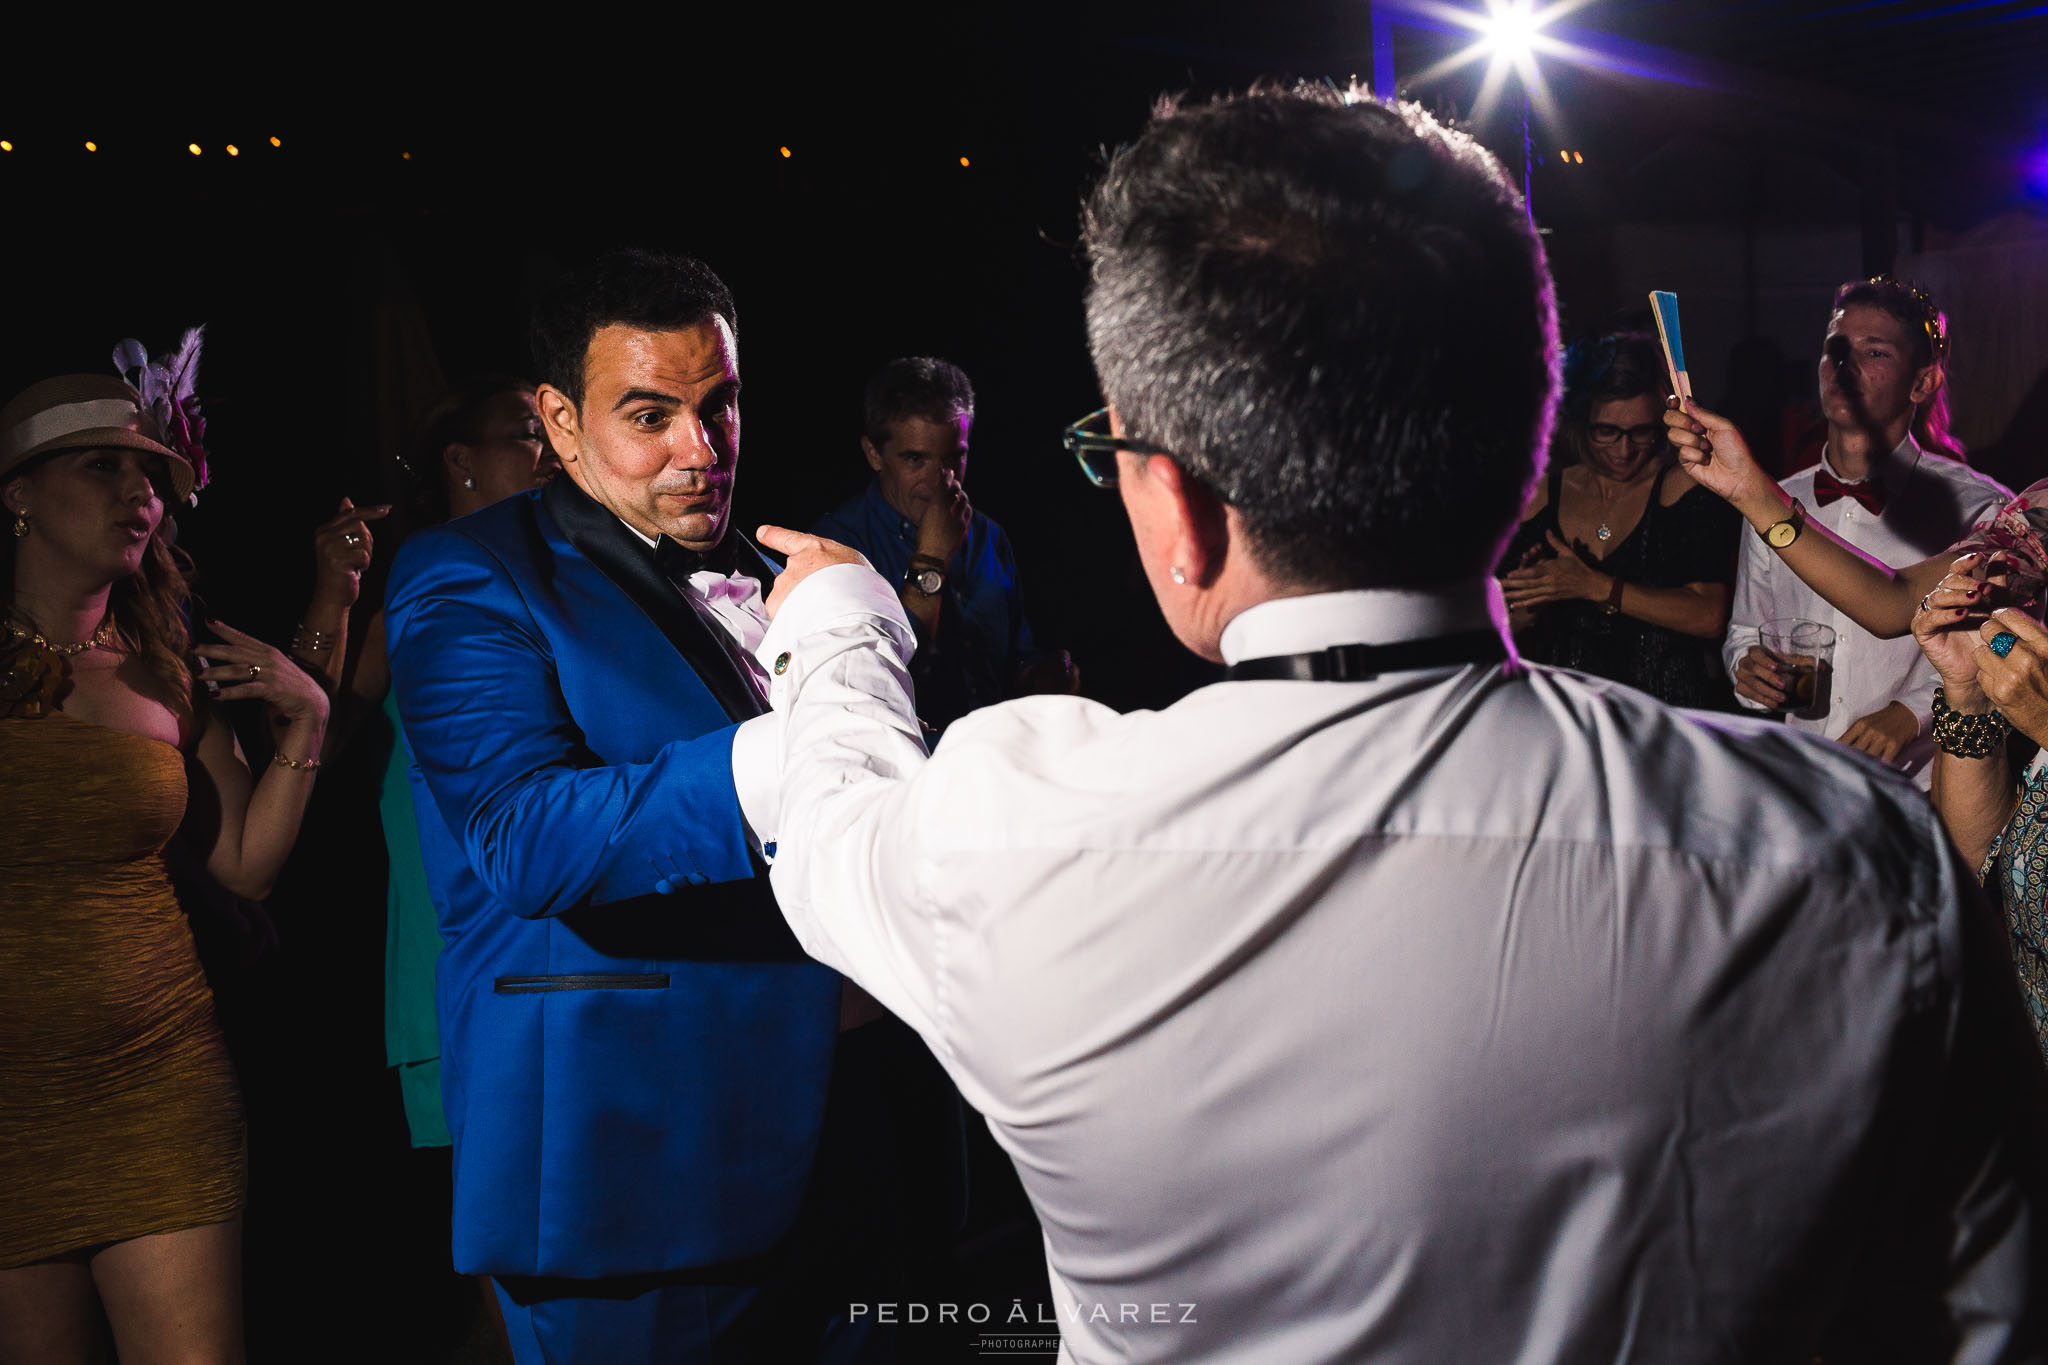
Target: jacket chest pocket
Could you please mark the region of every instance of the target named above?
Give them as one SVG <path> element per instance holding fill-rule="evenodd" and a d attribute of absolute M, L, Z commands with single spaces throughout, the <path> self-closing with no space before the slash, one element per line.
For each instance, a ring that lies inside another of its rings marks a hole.
<path fill-rule="evenodd" d="M 579 974 L 532 976 L 503 976 L 494 979 L 494 993 L 509 994 L 595 990 L 635 990 L 668 989 L 671 976 L 667 973 L 637 974 Z"/>

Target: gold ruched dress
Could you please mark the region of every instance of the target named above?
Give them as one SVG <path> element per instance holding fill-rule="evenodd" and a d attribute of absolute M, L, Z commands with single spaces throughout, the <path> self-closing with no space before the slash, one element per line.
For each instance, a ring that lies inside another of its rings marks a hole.
<path fill-rule="evenodd" d="M 102 1244 L 219 1221 L 239 1213 L 246 1188 L 243 1120 L 235 1077 L 188 924 L 172 891 L 162 850 L 181 822 L 187 798 L 184 758 L 168 744 L 52 712 L 38 718 L 0 717 L 0 1269 Z"/>

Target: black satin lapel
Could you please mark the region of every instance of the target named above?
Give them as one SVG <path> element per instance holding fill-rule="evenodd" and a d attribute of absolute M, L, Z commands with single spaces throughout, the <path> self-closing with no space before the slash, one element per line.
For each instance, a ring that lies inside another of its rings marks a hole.
<path fill-rule="evenodd" d="M 541 493 L 542 506 L 572 544 L 631 600 L 660 630 L 733 720 L 745 720 L 764 711 L 758 697 L 709 626 L 658 570 L 650 550 L 610 512 L 563 475 L 553 479 Z"/>
<path fill-rule="evenodd" d="M 764 606 L 773 589 L 780 567 L 775 564 L 747 537 L 735 530 L 728 530 L 728 535 L 736 540 L 736 571 L 748 574 L 759 583 Z"/>

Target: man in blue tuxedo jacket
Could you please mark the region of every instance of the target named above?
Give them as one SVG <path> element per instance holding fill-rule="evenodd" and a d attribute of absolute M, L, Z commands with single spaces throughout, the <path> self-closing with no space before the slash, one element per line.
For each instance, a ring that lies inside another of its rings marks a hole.
<path fill-rule="evenodd" d="M 752 660 L 772 567 L 727 523 L 739 438 L 735 313 L 724 284 L 696 260 L 618 252 L 571 276 L 535 317 L 539 411 L 567 476 L 412 539 L 395 565 L 387 606 L 391 670 L 409 747 L 422 849 L 446 946 L 437 978 L 445 1104 L 454 1147 L 454 1263 L 460 1271 L 493 1275 L 516 1356 L 523 1362 L 798 1359 L 776 1331 L 840 1359 L 869 1359 L 882 1343 L 833 1329 L 826 1304 L 858 1301 L 826 1262 L 871 1260 L 824 1174 L 859 1167 L 853 1122 L 839 1033 L 880 1013 L 839 975 L 803 957 L 779 916 L 734 787 L 736 754 L 775 741 L 761 666 Z"/>

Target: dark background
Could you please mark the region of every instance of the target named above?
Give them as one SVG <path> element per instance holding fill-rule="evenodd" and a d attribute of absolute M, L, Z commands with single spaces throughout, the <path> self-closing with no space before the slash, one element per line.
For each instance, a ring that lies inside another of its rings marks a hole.
<path fill-rule="evenodd" d="M 736 25 L 674 7 L 635 13 L 573 7 L 453 25 L 329 10 L 148 33 L 108 14 L 14 50 L 0 109 L 2 388 L 108 365 L 114 342 L 132 334 L 158 352 L 193 322 L 209 325 L 201 382 L 216 481 L 179 520 L 211 611 L 277 641 L 287 637 L 310 584 L 309 532 L 343 497 L 380 502 L 401 490 L 391 453 L 435 372 L 530 371 L 522 324 L 528 300 L 567 261 L 628 242 L 686 251 L 714 264 L 739 299 L 745 420 L 737 524 L 807 523 L 867 478 L 857 445 L 860 385 L 892 355 L 940 353 L 967 369 L 980 394 L 968 489 L 1013 534 L 1040 640 L 1073 650 L 1088 694 L 1120 708 L 1168 704 L 1206 673 L 1171 643 L 1141 579 L 1116 499 L 1089 488 L 1057 446 L 1060 427 L 1100 403 L 1084 346 L 1076 208 L 1108 148 L 1135 135 L 1160 93 L 1210 94 L 1266 78 L 1371 78 L 1373 18 L 1389 22 L 1402 92 L 1469 126 L 1523 178 L 1520 86 L 1474 119 L 1483 62 L 1416 81 L 1472 37 L 1438 9 L 1348 3 L 890 7 L 824 23 L 791 9 Z M 1624 319 L 1653 286 L 1682 292 L 1695 389 L 1769 425 L 1809 396 L 1829 289 L 2013 214 L 2038 225 L 2048 185 L 2048 10 L 2025 3 L 1690 3 L 1596 0 L 1561 16 L 1555 29 L 1600 64 L 1542 59 L 1556 113 L 1534 112 L 1528 180 L 1553 259 L 1568 334 Z M 206 913 L 199 926 L 249 1094 L 253 1167 L 248 1234 L 253 1359 L 446 1359 L 463 1314 L 434 1275 L 446 1233 L 430 1159 L 411 1154 L 381 1051 L 382 884 L 371 772 L 331 771 L 292 871 L 271 902 L 279 941 L 269 949 Z M 1972 441 L 2015 488 L 2048 472 L 2040 402 L 2019 405 Z"/>

